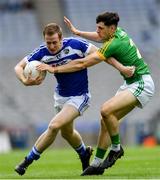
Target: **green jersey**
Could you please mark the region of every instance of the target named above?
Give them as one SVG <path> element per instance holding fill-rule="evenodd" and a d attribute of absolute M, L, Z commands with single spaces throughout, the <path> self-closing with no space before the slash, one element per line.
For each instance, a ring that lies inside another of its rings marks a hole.
<path fill-rule="evenodd" d="M 106 58 L 113 57 L 117 59 L 117 61 L 118 61 L 125 66 L 135 66 L 136 68 L 134 75 L 132 77 L 128 78 L 124 76 L 123 76 L 127 83 L 128 84 L 130 84 L 142 78 L 140 77 L 145 74 L 150 74 L 150 72 L 148 66 L 144 61 L 144 60 L 139 52 L 138 48 L 136 46 L 132 40 L 127 34 L 126 32 L 119 27 L 118 27 L 114 35 L 114 37 L 105 42 L 99 50 L 99 53 L 102 55 Z"/>

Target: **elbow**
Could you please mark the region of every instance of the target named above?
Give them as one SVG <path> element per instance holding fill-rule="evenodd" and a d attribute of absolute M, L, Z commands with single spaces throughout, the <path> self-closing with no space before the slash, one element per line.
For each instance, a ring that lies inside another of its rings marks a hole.
<path fill-rule="evenodd" d="M 109 60 L 106 60 L 105 62 L 111 65 L 113 65 L 113 62 Z"/>
<path fill-rule="evenodd" d="M 21 65 L 20 67 L 18 63 L 14 68 L 14 72 L 17 74 L 18 74 L 21 68 Z"/>
<path fill-rule="evenodd" d="M 15 73 L 17 73 L 18 72 L 20 68 L 19 64 L 17 64 L 14 68 Z"/>
<path fill-rule="evenodd" d="M 17 64 L 14 68 L 15 74 L 18 70 L 18 67 Z"/>

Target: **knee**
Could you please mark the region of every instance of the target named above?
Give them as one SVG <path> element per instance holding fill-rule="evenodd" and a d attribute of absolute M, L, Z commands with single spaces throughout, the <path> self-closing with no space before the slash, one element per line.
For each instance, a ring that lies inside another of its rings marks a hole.
<path fill-rule="evenodd" d="M 60 128 L 58 124 L 56 123 L 50 123 L 48 127 L 48 131 L 52 133 L 58 132 L 58 131 Z"/>
<path fill-rule="evenodd" d="M 104 118 L 107 119 L 111 114 L 112 113 L 110 108 L 111 107 L 107 106 L 102 105 L 101 109 L 100 113 L 101 111 L 101 115 L 103 119 Z"/>

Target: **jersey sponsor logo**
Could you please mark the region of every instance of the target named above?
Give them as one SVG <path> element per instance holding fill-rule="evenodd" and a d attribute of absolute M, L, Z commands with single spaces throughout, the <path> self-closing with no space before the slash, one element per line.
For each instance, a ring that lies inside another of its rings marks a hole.
<path fill-rule="evenodd" d="M 66 64 L 72 60 L 68 58 L 67 60 L 67 58 L 63 59 L 57 59 L 57 56 L 52 56 L 54 57 L 49 56 L 45 56 L 42 58 L 42 62 L 52 64 L 53 66 L 57 66 L 61 65 Z"/>
<path fill-rule="evenodd" d="M 57 59 L 60 59 L 61 57 L 61 53 L 60 53 L 56 55 Z"/>
<path fill-rule="evenodd" d="M 56 66 L 58 66 L 66 64 L 70 62 L 72 60 L 68 59 L 66 59 L 60 62 L 56 63 Z"/>
<path fill-rule="evenodd" d="M 42 62 L 47 63 L 54 61 L 57 61 L 57 57 L 55 56 L 45 56 L 42 58 Z"/>
<path fill-rule="evenodd" d="M 51 65 L 53 67 L 60 66 L 68 63 L 72 60 L 68 59 L 66 60 L 64 60 L 58 63 L 55 63 Z"/>

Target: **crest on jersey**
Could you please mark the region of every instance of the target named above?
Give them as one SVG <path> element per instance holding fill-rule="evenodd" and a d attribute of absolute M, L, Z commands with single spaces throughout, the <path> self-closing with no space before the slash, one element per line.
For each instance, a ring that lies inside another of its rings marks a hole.
<path fill-rule="evenodd" d="M 69 49 L 64 49 L 63 52 L 64 50 L 64 54 L 68 54 L 69 53 Z"/>

